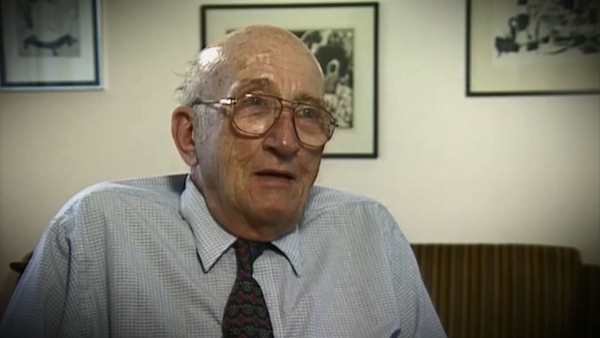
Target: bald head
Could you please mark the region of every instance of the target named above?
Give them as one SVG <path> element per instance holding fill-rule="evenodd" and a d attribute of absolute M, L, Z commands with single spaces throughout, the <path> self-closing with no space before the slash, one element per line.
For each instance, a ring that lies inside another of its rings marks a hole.
<path fill-rule="evenodd" d="M 254 25 L 239 29 L 214 42 L 211 47 L 221 48 L 223 52 L 222 56 L 226 56 L 229 66 L 235 69 L 240 69 L 246 67 L 248 63 L 262 58 L 269 57 L 270 54 L 286 54 L 290 61 L 297 62 L 302 61 L 305 71 L 321 72 L 317 62 L 312 53 L 303 42 L 288 30 L 273 26 L 261 25 Z"/>
<path fill-rule="evenodd" d="M 310 54 L 310 52 L 298 38 L 288 30 L 276 26 L 262 25 L 251 25 L 236 30 L 215 41 L 210 43 L 207 47 L 233 47 L 256 46 L 267 47 L 268 45 L 277 46 L 277 43 L 288 46 L 296 46 L 299 50 L 303 49 Z"/>
<path fill-rule="evenodd" d="M 192 61 L 180 89 L 180 104 L 186 105 L 198 98 L 210 98 L 214 99 L 231 95 L 236 82 L 243 78 L 261 78 L 275 81 L 274 74 L 278 70 L 284 71 L 281 67 L 298 69 L 313 81 L 316 89 L 322 93 L 322 72 L 318 63 L 314 56 L 304 43 L 288 30 L 273 26 L 263 25 L 252 25 L 237 30 L 211 43 L 199 53 L 196 59 Z"/>

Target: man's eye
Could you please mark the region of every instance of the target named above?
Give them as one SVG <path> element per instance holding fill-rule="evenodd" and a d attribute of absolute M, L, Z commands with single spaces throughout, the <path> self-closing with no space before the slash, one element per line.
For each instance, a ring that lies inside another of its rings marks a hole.
<path fill-rule="evenodd" d="M 258 97 L 251 97 L 247 99 L 249 105 L 260 106 L 265 105 L 265 103 L 263 99 Z"/>
<path fill-rule="evenodd" d="M 319 115 L 320 115 L 318 110 L 313 108 L 302 108 L 300 111 L 300 113 L 301 117 L 311 119 L 318 119 Z"/>

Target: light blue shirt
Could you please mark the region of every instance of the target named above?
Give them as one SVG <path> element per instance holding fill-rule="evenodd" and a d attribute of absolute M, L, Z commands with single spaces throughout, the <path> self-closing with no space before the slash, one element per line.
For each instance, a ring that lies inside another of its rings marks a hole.
<path fill-rule="evenodd" d="M 221 228 L 209 213 L 203 197 L 185 174 L 98 184 L 83 191 L 71 199 L 51 221 L 16 289 L 0 326 L 0 337 L 87 337 L 220 337 L 223 311 L 236 275 L 235 251 L 229 247 L 236 239 Z M 366 197 L 315 186 L 312 190 L 304 213 L 294 232 L 272 243 L 284 254 L 268 249 L 254 262 L 254 276 L 263 290 L 276 337 L 411 337 L 436 338 L 445 336 L 422 280 L 411 247 L 391 215 L 380 203 Z"/>

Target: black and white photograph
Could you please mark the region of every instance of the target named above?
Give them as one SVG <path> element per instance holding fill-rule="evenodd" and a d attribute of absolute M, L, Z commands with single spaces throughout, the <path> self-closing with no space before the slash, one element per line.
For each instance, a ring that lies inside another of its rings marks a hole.
<path fill-rule="evenodd" d="M 325 91 L 325 101 L 328 109 L 334 116 L 338 124 L 338 128 L 353 128 L 353 69 L 354 33 L 353 29 L 314 29 L 312 30 L 291 30 L 295 35 L 302 40 L 313 53 L 319 63 L 324 75 Z"/>
<path fill-rule="evenodd" d="M 78 0 L 15 0 L 17 4 L 18 14 L 15 30 L 19 44 L 19 56 L 24 57 L 78 57 L 80 53 L 79 33 L 80 29 L 79 22 Z"/>
<path fill-rule="evenodd" d="M 600 33 L 599 2 L 595 0 L 494 0 L 494 14 L 495 32 L 494 43 L 497 58 L 510 57 L 516 58 L 531 57 L 561 57 L 568 61 L 577 61 L 578 57 L 600 57 Z"/>
<path fill-rule="evenodd" d="M 378 157 L 378 19 L 379 7 L 377 2 L 352 2 L 348 3 L 278 4 L 213 4 L 200 6 L 200 47 L 203 48 L 238 28 L 256 24 L 276 26 L 290 31 L 312 52 L 322 71 L 324 82 L 324 99 L 326 107 L 332 114 L 338 126 L 329 142 L 324 147 L 323 158 L 352 158 L 373 159 Z"/>
<path fill-rule="evenodd" d="M 595 94 L 600 93 L 600 78 L 597 74 L 600 67 L 600 0 L 467 0 L 467 96 L 522 95 L 554 95 Z"/>
<path fill-rule="evenodd" d="M 5 91 L 20 90 L 69 90 L 102 89 L 100 27 L 100 0 L 7 0 L 0 3 L 0 89 Z"/>

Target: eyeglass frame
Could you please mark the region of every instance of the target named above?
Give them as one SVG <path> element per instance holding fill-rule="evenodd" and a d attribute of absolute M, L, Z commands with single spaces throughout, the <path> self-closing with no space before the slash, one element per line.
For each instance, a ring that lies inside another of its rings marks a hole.
<path fill-rule="evenodd" d="M 292 123 L 294 127 L 294 132 L 297 140 L 305 146 L 313 148 L 318 148 L 322 147 L 330 141 L 337 127 L 339 127 L 336 120 L 331 112 L 320 106 L 304 102 L 289 100 L 269 94 L 246 93 L 240 95 L 237 97 L 230 97 L 214 100 L 204 100 L 199 98 L 194 100 L 190 105 L 190 107 L 194 107 L 198 105 L 202 105 L 223 107 L 224 106 L 231 107 L 231 121 L 237 130 L 243 133 L 251 135 L 254 137 L 261 137 L 267 134 L 272 128 L 280 117 L 283 111 L 286 107 L 285 103 L 290 104 L 293 111 Z M 263 133 L 256 133 L 245 131 L 236 124 L 235 119 L 235 104 L 243 97 L 263 97 L 275 99 L 279 101 L 280 107 L 279 111 L 270 126 Z M 296 109 L 299 105 L 312 107 L 316 109 L 321 110 L 328 114 L 330 118 L 329 124 L 332 128 L 324 143 L 321 145 L 311 145 L 302 141 L 298 134 L 295 117 Z"/>

